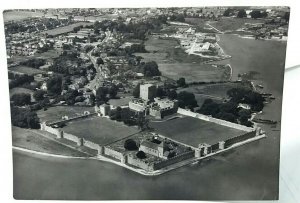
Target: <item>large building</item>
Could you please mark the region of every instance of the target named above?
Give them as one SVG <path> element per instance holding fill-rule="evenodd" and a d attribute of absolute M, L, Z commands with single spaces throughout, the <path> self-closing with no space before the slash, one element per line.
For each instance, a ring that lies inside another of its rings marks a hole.
<path fill-rule="evenodd" d="M 142 99 L 147 101 L 149 100 L 153 100 L 156 95 L 156 86 L 152 84 L 142 84 L 144 85 L 140 85 L 140 98 L 142 98 Z"/>

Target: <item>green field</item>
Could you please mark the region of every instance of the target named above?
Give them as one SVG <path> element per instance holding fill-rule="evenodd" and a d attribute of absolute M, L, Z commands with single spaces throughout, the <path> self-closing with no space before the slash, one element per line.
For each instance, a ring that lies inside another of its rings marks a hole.
<path fill-rule="evenodd" d="M 57 28 L 42 32 L 42 33 L 46 33 L 50 35 L 58 35 L 70 32 L 72 32 L 74 27 L 80 26 L 83 25 L 83 26 L 87 25 L 91 25 L 94 23 L 84 22 L 79 22 L 77 23 L 71 24 L 66 26 Z"/>
<path fill-rule="evenodd" d="M 186 63 L 163 63 L 161 64 L 157 64 L 159 65 L 159 69 L 162 73 L 163 75 L 173 79 L 180 79 L 178 78 L 183 77 L 185 78 L 187 82 L 210 82 L 215 81 L 215 82 L 223 80 L 223 76 L 224 70 L 218 68 L 212 67 L 212 66 L 208 64 Z"/>
<path fill-rule="evenodd" d="M 39 69 L 37 69 L 25 66 L 15 66 L 17 67 L 12 67 L 8 68 L 9 71 L 13 71 L 26 74 L 30 75 L 34 75 L 46 72 Z"/>
<path fill-rule="evenodd" d="M 220 21 L 215 21 L 209 22 L 209 24 L 215 27 L 221 31 L 233 31 L 243 27 L 245 23 L 261 23 L 265 21 L 261 19 L 241 18 L 238 18 L 224 17 L 219 20 Z"/>
<path fill-rule="evenodd" d="M 49 108 L 45 111 L 42 109 L 38 111 L 37 112 L 38 117 L 40 118 L 41 122 L 46 121 L 54 121 L 59 120 L 63 117 L 62 116 L 68 115 L 67 116 L 71 117 L 79 115 L 81 115 L 85 112 L 84 111 L 96 112 L 94 111 L 94 107 L 89 107 L 71 106 L 54 106 L 56 107 L 51 107 Z"/>
<path fill-rule="evenodd" d="M 16 88 L 13 88 L 9 90 L 10 96 L 11 97 L 16 94 L 24 93 L 32 95 L 31 96 L 31 101 L 32 101 L 34 100 L 32 94 L 33 96 L 34 91 L 26 88 L 18 87 L 14 87 Z"/>
<path fill-rule="evenodd" d="M 191 117 L 182 117 L 184 118 L 179 118 L 162 122 L 153 122 L 149 125 L 154 128 L 157 132 L 172 139 L 179 141 L 192 146 L 197 147 L 199 143 L 215 144 L 220 141 L 224 140 L 240 135 L 244 133 L 244 131 L 238 130 L 213 123 Z"/>
<path fill-rule="evenodd" d="M 35 134 L 35 130 L 29 130 L 13 126 L 12 129 L 12 140 L 13 146 L 20 147 L 40 152 L 55 154 L 59 155 L 74 156 L 86 156 L 85 154 L 69 148 L 49 139 L 42 136 L 36 133 Z"/>
<path fill-rule="evenodd" d="M 183 49 L 179 48 L 177 40 L 171 39 L 160 39 L 155 36 L 151 36 L 145 43 L 145 49 L 150 53 L 137 53 L 134 55 L 142 56 L 144 61 L 155 61 L 158 63 L 159 69 L 163 75 L 172 79 L 177 79 L 181 77 L 185 77 L 188 82 L 200 82 L 223 81 L 224 71 L 223 69 L 217 68 L 209 64 L 203 64 L 202 62 L 209 60 L 195 55 L 189 55 L 185 53 Z"/>
<path fill-rule="evenodd" d="M 134 127 L 130 127 L 125 125 L 121 122 L 113 121 L 107 118 L 99 117 L 89 117 L 89 118 L 77 120 L 76 121 L 68 122 L 62 130 L 67 133 L 69 133 L 78 136 L 96 143 L 101 145 L 105 145 L 117 140 L 121 139 L 139 132 L 138 128 Z"/>
<path fill-rule="evenodd" d="M 11 11 L 7 12 L 4 12 L 3 15 L 4 22 L 12 21 L 16 21 L 23 20 L 27 18 L 37 17 L 40 16 L 40 17 L 44 15 L 42 12 L 23 11 Z"/>

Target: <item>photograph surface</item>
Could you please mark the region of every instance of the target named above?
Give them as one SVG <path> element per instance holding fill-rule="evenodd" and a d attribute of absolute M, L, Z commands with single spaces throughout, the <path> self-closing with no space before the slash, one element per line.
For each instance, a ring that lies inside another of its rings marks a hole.
<path fill-rule="evenodd" d="M 168 7 L 164 8 L 95 8 L 23 9 L 3 11 L 6 46 L 12 129 L 13 173 L 13 193 L 15 199 L 61 200 L 278 200 L 281 116 L 284 71 L 290 9 L 285 7 Z"/>

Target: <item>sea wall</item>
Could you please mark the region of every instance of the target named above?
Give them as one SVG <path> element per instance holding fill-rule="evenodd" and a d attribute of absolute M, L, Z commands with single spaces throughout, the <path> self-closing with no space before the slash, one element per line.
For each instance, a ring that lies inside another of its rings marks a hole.
<path fill-rule="evenodd" d="M 225 148 L 227 148 L 232 145 L 245 140 L 252 138 L 256 136 L 256 131 L 252 131 L 247 133 L 246 133 L 242 135 L 234 137 L 230 139 L 225 140 Z"/>
<path fill-rule="evenodd" d="M 194 151 L 191 151 L 187 152 L 169 159 L 154 163 L 153 168 L 154 166 L 154 170 L 157 170 L 163 168 L 172 164 L 174 164 L 190 158 L 193 158 L 195 154 L 195 152 Z"/>
<path fill-rule="evenodd" d="M 143 169 L 149 171 L 153 171 L 154 169 L 153 164 L 146 162 L 140 159 L 136 158 L 131 155 L 128 155 L 127 159 L 127 163 L 130 165 Z"/>
<path fill-rule="evenodd" d="M 66 139 L 74 142 L 77 143 L 78 146 L 83 146 L 83 138 L 80 138 L 72 134 L 64 132 L 63 134 L 63 138 L 64 138 Z"/>
<path fill-rule="evenodd" d="M 197 113 L 185 109 L 179 108 L 178 109 L 177 113 L 188 116 L 196 118 L 210 122 L 214 123 L 228 127 L 233 128 L 244 131 L 249 132 L 253 131 L 256 129 L 249 127 L 248 127 L 238 124 L 223 120 L 211 117 L 212 116 L 209 116 Z"/>
<path fill-rule="evenodd" d="M 114 150 L 109 147 L 105 146 L 104 149 L 104 154 L 113 158 L 121 161 L 124 157 L 122 153 Z"/>
<path fill-rule="evenodd" d="M 103 151 L 102 150 L 100 145 L 93 142 L 69 133 L 64 132 L 63 130 L 59 128 L 55 128 L 48 126 L 44 123 L 42 123 L 41 126 L 41 130 L 46 131 L 52 134 L 56 135 L 57 138 L 63 138 L 76 143 L 79 146 L 85 146 L 92 149 L 97 150 L 101 153 L 99 150 Z"/>

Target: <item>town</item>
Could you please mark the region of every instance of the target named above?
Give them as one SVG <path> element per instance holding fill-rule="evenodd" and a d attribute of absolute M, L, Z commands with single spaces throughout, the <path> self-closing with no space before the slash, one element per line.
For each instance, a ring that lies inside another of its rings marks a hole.
<path fill-rule="evenodd" d="M 225 52 L 222 46 L 220 35 L 227 34 L 237 35 L 241 38 L 251 38 L 255 40 L 286 41 L 290 9 L 282 7 L 267 8 L 211 7 L 209 8 L 176 8 L 82 9 L 8 10 L 3 13 L 7 16 L 5 24 L 7 59 L 10 94 L 13 146 L 17 148 L 51 154 L 90 158 L 110 162 L 141 174 L 150 176 L 159 175 L 183 166 L 197 163 L 201 160 L 263 138 L 267 136 L 260 123 L 276 125 L 277 121 L 261 117 L 264 107 L 277 99 L 269 92 L 265 92 L 264 86 L 253 82 L 256 72 L 237 72 L 230 62 L 233 56 Z"/>

